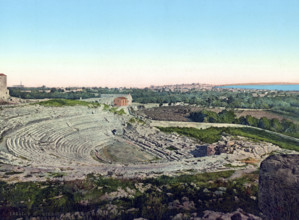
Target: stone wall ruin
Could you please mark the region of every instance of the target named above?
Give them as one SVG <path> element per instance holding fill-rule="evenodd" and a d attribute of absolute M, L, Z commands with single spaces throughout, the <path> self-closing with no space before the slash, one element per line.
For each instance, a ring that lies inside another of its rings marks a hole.
<path fill-rule="evenodd" d="M 1 73 L 0 74 L 0 102 L 4 102 L 8 100 L 7 99 L 9 98 L 9 92 L 7 88 L 7 76 L 5 74 Z"/>

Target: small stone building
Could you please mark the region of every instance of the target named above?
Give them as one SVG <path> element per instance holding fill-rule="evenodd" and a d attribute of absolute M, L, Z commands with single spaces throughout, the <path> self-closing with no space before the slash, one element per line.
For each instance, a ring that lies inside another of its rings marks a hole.
<path fill-rule="evenodd" d="M 128 98 L 124 97 L 118 97 L 114 99 L 114 105 L 117 106 L 128 106 L 129 105 L 129 101 Z"/>
<path fill-rule="evenodd" d="M 115 98 L 122 97 L 124 97 L 128 99 L 128 105 L 129 107 L 132 103 L 132 96 L 129 94 L 101 94 L 101 98 L 96 98 L 91 100 L 95 101 L 99 101 L 97 102 L 102 103 L 109 105 L 115 105 L 114 102 Z"/>
<path fill-rule="evenodd" d="M 1 73 L 0 74 L 0 101 L 7 101 L 9 97 L 9 92 L 7 88 L 7 76 L 5 74 Z"/>

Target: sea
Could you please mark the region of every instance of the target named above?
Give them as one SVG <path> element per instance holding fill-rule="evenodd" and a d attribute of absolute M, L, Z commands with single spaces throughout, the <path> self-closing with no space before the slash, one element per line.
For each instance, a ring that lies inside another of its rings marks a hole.
<path fill-rule="evenodd" d="M 293 85 L 284 84 L 278 85 L 280 84 L 270 84 L 264 85 L 260 84 L 262 85 L 239 85 L 221 86 L 217 88 L 228 88 L 241 89 L 245 89 L 262 90 L 271 90 L 288 91 L 299 91 L 299 84 L 291 84 Z"/>

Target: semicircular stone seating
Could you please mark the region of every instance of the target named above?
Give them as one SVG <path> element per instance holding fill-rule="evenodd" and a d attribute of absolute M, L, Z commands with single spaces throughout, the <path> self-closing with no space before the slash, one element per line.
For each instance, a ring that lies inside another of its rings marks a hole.
<path fill-rule="evenodd" d="M 22 126 L 5 136 L 6 140 L 6 146 L 9 152 L 22 159 L 28 160 L 35 164 L 39 164 L 56 166 L 78 164 L 84 165 L 99 164 L 92 157 L 91 153 L 95 147 L 105 146 L 106 141 L 114 137 L 111 132 L 114 128 L 122 129 L 120 120 L 118 120 L 114 114 L 104 112 L 98 109 L 91 110 L 85 107 L 69 107 L 65 108 L 49 108 L 35 109 L 35 114 L 28 114 L 32 109 L 28 108 L 28 111 L 24 111 L 20 113 L 13 112 L 4 116 L 7 118 L 16 117 L 22 125 Z M 8 129 L 9 127 L 7 122 L 5 129 Z"/>

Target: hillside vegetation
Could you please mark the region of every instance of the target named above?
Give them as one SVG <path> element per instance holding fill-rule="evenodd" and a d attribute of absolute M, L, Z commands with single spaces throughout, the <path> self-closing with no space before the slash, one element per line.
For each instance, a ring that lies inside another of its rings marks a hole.
<path fill-rule="evenodd" d="M 50 99 L 52 100 L 43 101 L 36 103 L 43 106 L 52 107 L 72 106 L 80 105 L 81 106 L 97 107 L 101 105 L 98 103 L 94 103 L 83 101 L 78 100 L 62 99 Z"/>
<path fill-rule="evenodd" d="M 223 172 L 195 174 L 187 174 L 175 177 L 164 176 L 142 180 L 138 179 L 117 179 L 95 176 L 90 173 L 86 179 L 66 182 L 22 182 L 13 184 L 9 184 L 0 181 L 0 216 L 7 216 L 13 214 L 17 217 L 19 212 L 22 217 L 27 216 L 42 216 L 46 214 L 50 216 L 57 214 L 80 212 L 86 213 L 93 210 L 98 214 L 97 219 L 133 219 L 138 217 L 142 217 L 153 220 L 160 219 L 169 219 L 178 213 L 183 212 L 189 216 L 195 212 L 202 214 L 204 210 L 212 210 L 224 212 L 231 212 L 239 208 L 251 213 L 258 214 L 257 191 L 257 173 L 248 174 L 241 178 L 233 180 L 226 180 L 232 175 L 234 171 L 221 171 Z"/>
<path fill-rule="evenodd" d="M 285 137 L 279 136 L 266 131 L 252 128 L 234 128 L 230 127 L 222 128 L 216 128 L 212 127 L 207 129 L 201 129 L 182 127 L 158 127 L 158 129 L 164 132 L 175 132 L 182 135 L 195 138 L 202 142 L 209 143 L 213 143 L 219 141 L 221 137 L 221 135 L 225 134 L 229 134 L 235 136 L 241 136 L 246 137 L 252 139 L 256 141 L 263 141 L 271 143 L 276 145 L 282 148 L 292 150 L 299 151 L 299 142 Z"/>
<path fill-rule="evenodd" d="M 189 115 L 191 119 L 196 122 L 222 123 L 227 123 L 240 124 L 247 125 L 277 132 L 285 134 L 290 136 L 299 137 L 298 126 L 292 122 L 288 120 L 283 119 L 281 121 L 275 118 L 269 119 L 266 117 L 262 117 L 259 119 L 250 115 L 242 116 L 238 118 L 233 110 L 224 110 L 218 113 L 213 111 L 205 110 L 201 110 L 203 111 L 193 112 Z"/>
<path fill-rule="evenodd" d="M 134 102 L 143 103 L 141 104 L 152 103 L 167 104 L 171 105 L 179 102 L 206 107 L 242 108 L 247 109 L 262 109 L 281 112 L 293 115 L 298 119 L 299 109 L 299 93 L 294 93 L 282 91 L 267 91 L 269 92 L 255 90 L 239 91 L 233 91 L 222 89 L 203 91 L 197 91 L 191 90 L 187 92 L 173 91 L 166 91 L 162 89 L 161 91 L 153 91 L 149 89 L 126 89 L 120 90 L 116 88 L 103 88 L 99 87 L 89 88 L 82 88 L 82 91 L 67 91 L 71 88 L 62 89 L 48 88 L 9 88 L 10 96 L 28 99 L 59 98 L 70 99 L 91 98 L 98 97 L 102 94 L 117 94 L 122 93 L 127 94 L 131 94 Z M 45 91 L 50 90 L 50 93 Z"/>

